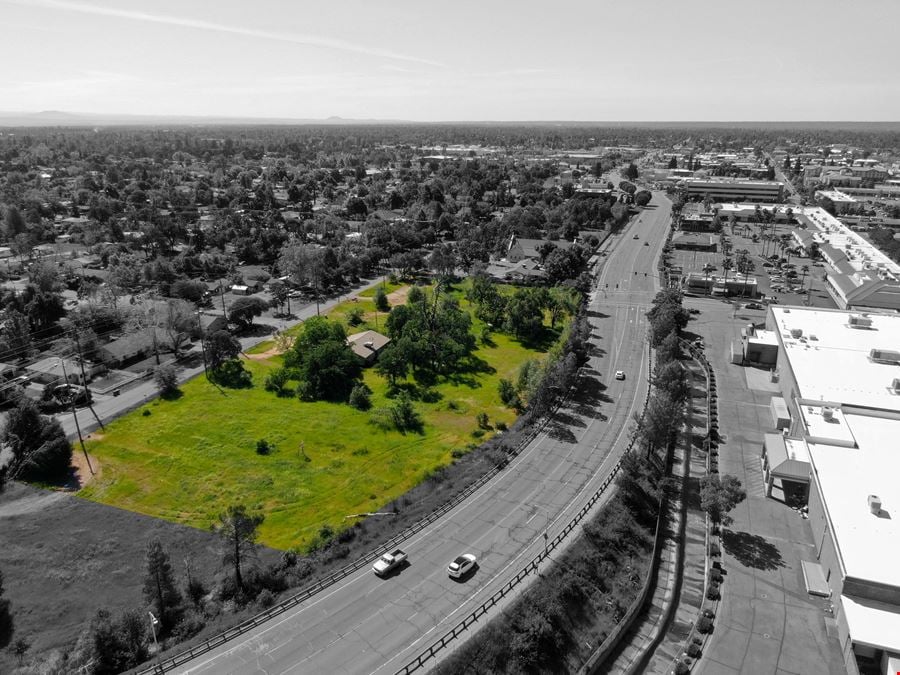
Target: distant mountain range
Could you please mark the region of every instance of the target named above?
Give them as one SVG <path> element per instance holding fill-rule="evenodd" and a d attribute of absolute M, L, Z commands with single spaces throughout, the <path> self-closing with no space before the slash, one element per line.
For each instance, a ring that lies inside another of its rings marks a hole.
<path fill-rule="evenodd" d="M 695 128 L 791 129 L 820 129 L 866 131 L 900 131 L 900 122 L 894 121 L 651 121 L 467 121 L 419 122 L 411 120 L 381 119 L 351 119 L 334 116 L 322 119 L 209 116 L 83 113 L 51 110 L 36 112 L 0 112 L 0 127 L 56 127 L 151 126 L 191 126 L 312 125 L 433 125 L 448 124 L 472 126 L 502 126 L 581 127 L 621 128 L 625 127 L 690 129 Z"/>

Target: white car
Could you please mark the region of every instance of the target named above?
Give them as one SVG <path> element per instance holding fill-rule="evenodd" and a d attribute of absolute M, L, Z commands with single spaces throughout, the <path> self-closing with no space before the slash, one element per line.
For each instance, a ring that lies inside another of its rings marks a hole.
<path fill-rule="evenodd" d="M 476 556 L 470 553 L 466 553 L 455 558 L 448 566 L 448 573 L 451 578 L 457 579 L 464 576 L 474 569 L 477 562 Z"/>
<path fill-rule="evenodd" d="M 616 371 L 615 375 L 615 379 L 618 380 L 623 380 L 625 379 L 625 375 L 624 371 L 618 370 L 620 371 Z"/>

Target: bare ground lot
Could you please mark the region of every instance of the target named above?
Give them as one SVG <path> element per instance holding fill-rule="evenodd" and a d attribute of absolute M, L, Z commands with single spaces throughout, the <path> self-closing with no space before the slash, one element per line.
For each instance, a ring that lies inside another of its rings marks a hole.
<path fill-rule="evenodd" d="M 168 550 L 179 579 L 185 574 L 184 558 L 190 555 L 194 572 L 209 583 L 220 569 L 219 542 L 213 534 L 77 498 L 67 493 L 46 491 L 19 484 L 9 484 L 0 496 L 0 567 L 3 571 L 7 598 L 11 601 L 17 637 L 23 637 L 32 643 L 30 655 L 45 653 L 74 641 L 99 609 L 107 608 L 115 614 L 127 608 L 141 608 L 144 555 L 148 540 L 159 538 Z M 9 673 L 16 663 L 6 649 L 0 652 L 0 673 Z M 265 550 L 260 553 L 264 563 L 278 558 L 278 552 Z"/>

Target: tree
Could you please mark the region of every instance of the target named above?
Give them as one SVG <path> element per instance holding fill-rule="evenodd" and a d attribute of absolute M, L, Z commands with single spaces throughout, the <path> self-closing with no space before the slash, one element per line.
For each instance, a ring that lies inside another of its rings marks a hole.
<path fill-rule="evenodd" d="M 346 334 L 342 325 L 323 317 L 312 317 L 303 324 L 303 332 L 299 335 L 290 351 L 285 354 L 284 361 L 285 367 L 290 371 L 293 378 L 302 382 L 297 390 L 298 395 L 305 400 L 318 400 L 322 399 L 346 401 L 356 381 L 360 378 L 362 369 L 360 362 L 347 343 Z"/>
<path fill-rule="evenodd" d="M 17 208 L 13 206 L 9 206 L 6 210 L 4 221 L 5 239 L 9 241 L 14 240 L 18 235 L 26 233 L 27 229 L 27 224 Z"/>
<path fill-rule="evenodd" d="M 622 175 L 626 178 L 630 180 L 636 180 L 639 176 L 639 172 L 635 164 L 632 162 L 623 170 Z"/>
<path fill-rule="evenodd" d="M 521 340 L 531 342 L 539 340 L 543 331 L 543 315 L 544 303 L 541 292 L 536 289 L 518 289 L 509 299 L 507 303 L 507 316 L 505 329 Z"/>
<path fill-rule="evenodd" d="M 375 291 L 374 298 L 375 309 L 380 312 L 389 312 L 391 309 L 385 290 L 382 286 L 378 286 Z"/>
<path fill-rule="evenodd" d="M 9 477 L 25 480 L 52 481 L 65 477 L 69 471 L 72 455 L 72 449 L 60 424 L 56 419 L 41 415 L 35 402 L 23 396 L 8 414 L 5 425 L 0 433 L 0 443 L 11 451 L 12 459 L 7 469 Z"/>
<path fill-rule="evenodd" d="M 585 249 L 577 244 L 566 249 L 556 248 L 547 256 L 544 267 L 549 281 L 554 284 L 577 278 L 586 268 L 589 255 Z"/>
<path fill-rule="evenodd" d="M 805 289 L 805 280 L 810 271 L 809 265 L 804 264 L 801 268 L 802 275 L 801 284 L 801 289 Z"/>
<path fill-rule="evenodd" d="M 701 507 L 709 515 L 710 519 L 715 527 L 722 525 L 728 526 L 734 521 L 729 512 L 746 498 L 746 494 L 739 479 L 729 474 L 711 474 L 701 478 L 700 487 Z"/>
<path fill-rule="evenodd" d="M 677 169 L 678 165 L 677 158 L 674 156 L 670 158 L 668 165 L 668 169 Z"/>
<path fill-rule="evenodd" d="M 176 586 L 168 554 L 159 540 L 152 540 L 148 545 L 145 560 L 145 570 L 143 592 L 146 602 L 155 609 L 155 615 L 159 620 L 163 630 L 170 630 L 175 624 L 182 600 L 181 595 Z"/>
<path fill-rule="evenodd" d="M 233 568 L 236 587 L 241 591 L 245 590 L 243 575 L 243 571 L 247 561 L 256 557 L 256 550 L 255 543 L 258 533 L 258 528 L 264 521 L 264 516 L 260 514 L 248 514 L 245 505 L 232 505 L 225 512 L 219 515 L 219 522 L 213 525 L 213 531 L 219 535 L 222 541 L 222 563 Z"/>
<path fill-rule="evenodd" d="M 0 649 L 9 644 L 14 633 L 14 624 L 9 600 L 4 598 L 3 574 L 0 570 Z"/>
<path fill-rule="evenodd" d="M 375 366 L 376 371 L 388 380 L 390 386 L 395 387 L 398 381 L 406 378 L 409 370 L 409 364 L 406 356 L 396 341 L 383 349 L 379 356 Z"/>
<path fill-rule="evenodd" d="M 241 346 L 239 341 L 228 331 L 223 329 L 212 333 L 206 340 L 205 348 L 206 348 L 209 365 L 212 370 L 217 370 L 227 361 L 237 358 L 241 351 Z"/>
<path fill-rule="evenodd" d="M 620 190 L 632 196 L 636 191 L 636 186 L 632 183 L 628 181 L 620 181 L 618 186 Z"/>
<path fill-rule="evenodd" d="M 648 190 L 642 190 L 635 193 L 635 204 L 642 207 L 647 205 L 651 201 L 652 195 Z"/>
<path fill-rule="evenodd" d="M 180 279 L 174 282 L 170 287 L 170 293 L 172 297 L 189 301 L 199 305 L 202 302 L 207 289 L 206 285 L 200 281 Z"/>
<path fill-rule="evenodd" d="M 441 243 L 433 250 L 428 259 L 428 265 L 439 277 L 444 278 L 452 277 L 457 265 L 457 257 L 453 246 L 449 244 Z"/>
<path fill-rule="evenodd" d="M 182 347 L 190 340 L 191 333 L 197 323 L 197 317 L 193 306 L 187 300 L 169 300 L 162 318 L 162 327 L 167 339 L 168 345 L 176 359 L 179 358 Z"/>
<path fill-rule="evenodd" d="M 164 364 L 154 368 L 154 380 L 162 396 L 167 396 L 172 394 L 178 390 L 178 379 L 176 369 L 170 364 Z"/>
<path fill-rule="evenodd" d="M 251 326 L 254 318 L 260 316 L 268 307 L 267 303 L 261 298 L 253 296 L 244 296 L 236 299 L 231 306 L 229 313 L 229 320 L 238 324 L 241 328 L 246 329 Z"/>
<path fill-rule="evenodd" d="M 113 621 L 109 611 L 99 610 L 92 622 L 89 630 L 92 672 L 99 674 L 107 674 L 120 673 L 131 669 L 146 659 L 145 632 L 146 623 L 143 616 L 136 610 L 125 611 L 117 621 Z"/>

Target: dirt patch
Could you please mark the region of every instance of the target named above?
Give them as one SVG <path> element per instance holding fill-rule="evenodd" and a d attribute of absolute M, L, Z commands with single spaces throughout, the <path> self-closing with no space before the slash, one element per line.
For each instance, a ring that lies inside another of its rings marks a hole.
<path fill-rule="evenodd" d="M 276 348 L 272 348 L 264 352 L 258 353 L 245 354 L 246 358 L 250 360 L 259 361 L 264 361 L 280 355 L 284 352 L 280 349 Z"/>
<path fill-rule="evenodd" d="M 87 485 L 88 483 L 102 475 L 102 466 L 99 461 L 95 456 L 88 454 L 90 462 L 90 467 L 84 453 L 78 448 L 74 448 L 72 458 L 73 480 L 74 484 L 72 487 L 76 490 L 80 489 Z M 89 438 L 98 440 L 103 437 L 103 434 L 90 435 Z"/>
<path fill-rule="evenodd" d="M 410 290 L 410 286 L 405 286 L 392 292 L 387 295 L 387 299 L 391 307 L 405 304 Z"/>

